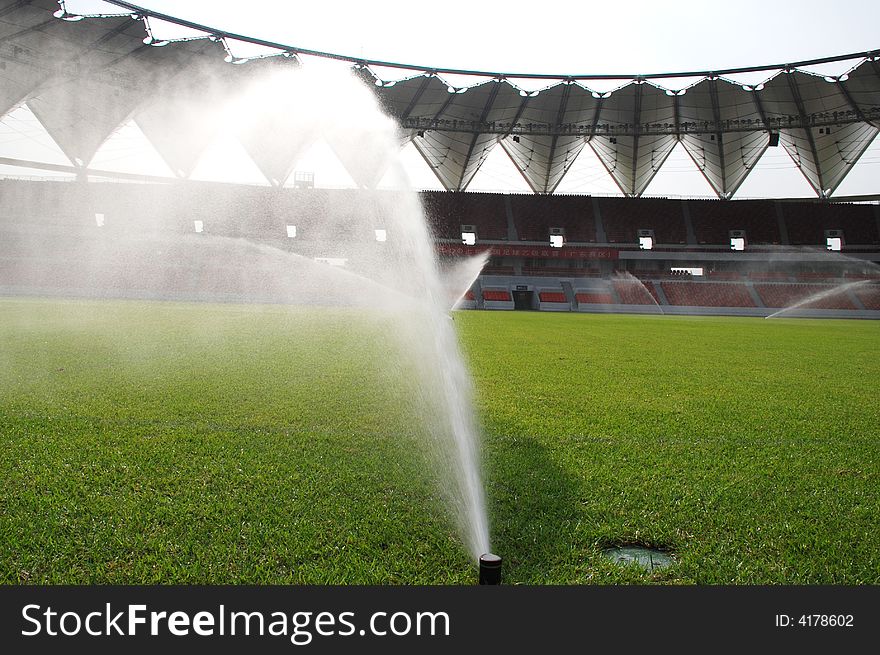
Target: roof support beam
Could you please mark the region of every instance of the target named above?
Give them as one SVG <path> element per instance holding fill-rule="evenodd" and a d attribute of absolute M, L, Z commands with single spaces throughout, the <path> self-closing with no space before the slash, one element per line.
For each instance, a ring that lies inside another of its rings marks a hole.
<path fill-rule="evenodd" d="M 768 132 L 769 133 L 771 129 L 767 116 L 762 104 L 759 93 L 754 89 L 750 92 L 756 109 L 760 117 Z"/>
<path fill-rule="evenodd" d="M 479 131 L 475 131 L 472 137 L 471 142 L 464 160 L 462 171 L 458 185 L 458 190 L 464 190 L 465 184 L 465 177 L 471 157 L 472 157 L 475 146 L 480 134 Z M 490 82 L 494 85 L 487 101 L 481 113 L 478 124 L 482 124 L 486 122 L 487 118 L 496 98 L 501 84 L 499 79 L 494 82 Z"/>
<path fill-rule="evenodd" d="M 796 82 L 791 74 L 786 74 L 787 81 L 799 114 L 800 120 L 806 135 L 816 169 L 817 178 L 819 185 L 818 193 L 820 197 L 825 198 L 826 196 L 822 167 L 819 160 L 818 151 L 812 130 L 803 100 Z"/>
<path fill-rule="evenodd" d="M 146 182 L 174 183 L 177 178 L 110 171 L 70 165 L 56 164 L 4 157 L 0 157 L 0 165 L 6 165 L 41 170 L 71 173 L 81 178 L 91 176 L 102 177 L 112 179 L 130 180 Z"/>
<path fill-rule="evenodd" d="M 680 125 L 680 95 L 677 93 L 672 96 L 673 106 L 673 117 L 676 140 L 681 141 L 681 137 L 682 133 Z"/>
<path fill-rule="evenodd" d="M 416 146 L 416 150 L 420 153 L 437 178 L 447 191 L 451 191 L 452 190 L 442 178 L 437 169 L 437 165 L 433 162 L 424 154 L 419 146 Z M 449 96 L 434 116 L 431 122 L 433 124 L 438 121 L 455 99 L 456 94 L 450 92 Z"/>
<path fill-rule="evenodd" d="M 696 158 L 689 148 L 685 147 L 686 152 L 697 168 L 702 176 L 719 197 L 722 198 L 722 192 L 718 190 L 706 171 L 707 165 L 705 153 L 705 146 L 702 147 L 703 157 L 703 163 L 698 162 Z M 673 96 L 673 103 L 675 132 L 677 140 L 681 143 L 683 134 L 680 125 L 680 96 L 677 94 Z M 713 96 L 713 103 L 716 101 Z"/>
<path fill-rule="evenodd" d="M 0 18 L 26 5 L 31 4 L 31 0 L 17 0 L 12 2 L 0 9 Z"/>
<path fill-rule="evenodd" d="M 407 120 L 414 109 L 416 107 L 422 96 L 427 89 L 433 76 L 434 75 L 426 75 L 420 85 L 407 107 L 400 117 L 401 122 Z"/>
<path fill-rule="evenodd" d="M 533 96 L 529 95 L 524 96 L 516 113 L 511 122 L 510 128 L 501 135 L 499 136 L 499 140 L 508 136 L 512 133 L 531 100 Z"/>
<path fill-rule="evenodd" d="M 850 107 L 855 113 L 859 120 L 868 124 L 876 127 L 875 123 L 867 119 L 864 114 L 854 100 L 848 89 L 846 88 L 845 84 L 838 79 L 836 83 L 838 88 L 847 101 Z"/>
<path fill-rule="evenodd" d="M 718 79 L 713 77 L 708 80 L 713 113 L 713 118 L 715 122 L 716 128 L 715 134 L 717 141 L 721 179 L 721 191 L 720 195 L 724 199 L 728 198 L 727 186 L 725 157 L 724 153 L 723 134 L 721 130 L 721 115 L 719 97 L 717 85 Z"/>
<path fill-rule="evenodd" d="M 875 74 L 879 79 L 880 77 L 880 61 L 873 59 L 869 61 Z"/>
<path fill-rule="evenodd" d="M 502 144 L 502 148 L 524 180 L 534 193 L 539 193 L 539 190 L 535 188 L 529 177 L 525 174 L 525 170 L 521 170 L 519 164 L 514 159 L 507 146 L 501 141 L 512 133 L 527 107 L 533 95 L 526 94 L 523 98 L 519 107 L 515 115 L 510 124 L 510 128 L 498 137 L 498 142 Z"/>
<path fill-rule="evenodd" d="M 571 92 L 571 84 L 565 84 L 564 87 L 556 117 L 556 126 L 562 125 L 567 107 Z M 548 167 L 545 176 L 545 181 L 543 187 L 543 193 L 549 193 L 550 173 L 554 159 L 558 141 L 558 134 L 554 134 L 551 140 L 551 144 L 549 152 L 548 163 Z"/>
<path fill-rule="evenodd" d="M 606 95 L 601 95 L 597 100 L 596 106 L 591 124 L 591 128 L 588 136 L 586 141 L 590 141 L 595 135 L 596 129 L 601 116 L 602 109 Z"/>
<path fill-rule="evenodd" d="M 633 197 L 640 195 L 636 190 L 636 182 L 638 175 L 637 171 L 638 167 L 639 136 L 642 128 L 640 124 L 641 118 L 642 91 L 644 82 L 635 84 L 635 92 L 633 120 L 633 124 L 634 132 L 633 136 L 632 157 L 631 183 L 632 195 Z"/>
<path fill-rule="evenodd" d="M 59 19 L 51 18 L 41 23 L 37 24 L 1 38 L 0 39 L 0 43 L 18 38 L 19 37 L 34 32 L 40 32 L 45 27 L 52 24 Z M 1 18 L 3 14 L 0 14 Z"/>

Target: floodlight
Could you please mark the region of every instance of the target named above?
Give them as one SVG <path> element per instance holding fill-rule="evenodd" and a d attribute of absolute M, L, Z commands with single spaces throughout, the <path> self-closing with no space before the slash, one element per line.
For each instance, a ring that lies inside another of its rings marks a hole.
<path fill-rule="evenodd" d="M 63 9 L 59 9 L 54 12 L 53 15 L 56 18 L 70 22 L 75 22 L 83 20 L 84 16 L 70 13 Z"/>

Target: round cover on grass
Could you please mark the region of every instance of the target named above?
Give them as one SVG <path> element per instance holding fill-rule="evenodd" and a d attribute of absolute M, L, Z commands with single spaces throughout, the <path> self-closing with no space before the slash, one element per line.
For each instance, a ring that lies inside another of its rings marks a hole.
<path fill-rule="evenodd" d="M 621 565 L 630 565 L 635 564 L 649 571 L 665 568 L 673 564 L 674 560 L 671 555 L 658 549 L 635 545 L 628 545 L 626 546 L 619 546 L 606 549 L 603 553 L 611 559 Z"/>

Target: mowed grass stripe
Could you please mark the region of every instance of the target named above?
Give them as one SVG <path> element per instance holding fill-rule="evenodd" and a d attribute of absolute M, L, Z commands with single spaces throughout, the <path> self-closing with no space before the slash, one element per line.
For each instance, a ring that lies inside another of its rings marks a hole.
<path fill-rule="evenodd" d="M 416 402 L 385 317 L 336 309 L 128 302 L 86 302 L 0 299 L 0 476 L 0 580 L 7 583 L 474 583 L 475 571 L 439 500 L 434 474 L 422 459 Z M 880 370 L 880 326 L 874 322 L 774 320 L 483 312 L 457 312 L 454 319 L 476 384 L 494 549 L 504 557 L 506 583 L 880 583 L 878 442 L 880 419 L 874 386 Z M 654 574 L 615 566 L 600 554 L 606 545 L 635 542 L 667 547 L 675 554 L 675 566 Z"/>
<path fill-rule="evenodd" d="M 527 580 L 591 581 L 604 582 L 642 579 L 645 574 L 622 573 L 598 555 L 604 545 L 632 542 L 672 548 L 679 564 L 655 576 L 657 580 L 702 583 L 876 583 L 880 578 L 880 549 L 876 548 L 878 503 L 880 417 L 874 383 L 880 366 L 880 326 L 872 322 L 522 314 L 498 316 L 472 313 L 458 318 L 480 392 L 480 405 L 488 436 L 492 516 L 508 518 L 495 524 L 497 549 L 521 558 L 509 563 Z"/>

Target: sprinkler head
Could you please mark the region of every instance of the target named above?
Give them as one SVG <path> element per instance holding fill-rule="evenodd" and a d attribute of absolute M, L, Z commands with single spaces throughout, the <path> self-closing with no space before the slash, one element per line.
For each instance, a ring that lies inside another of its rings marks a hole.
<path fill-rule="evenodd" d="M 501 585 L 501 572 L 502 558 L 496 554 L 487 553 L 480 556 L 479 561 L 479 585 Z"/>

